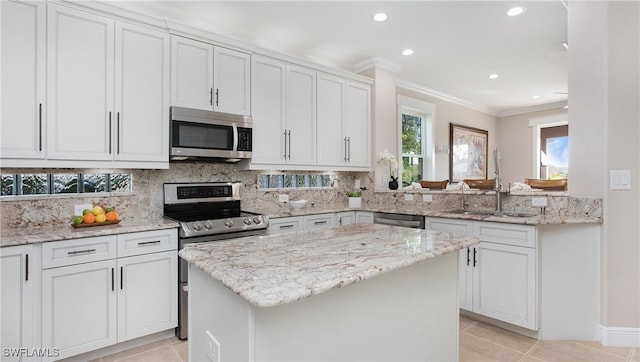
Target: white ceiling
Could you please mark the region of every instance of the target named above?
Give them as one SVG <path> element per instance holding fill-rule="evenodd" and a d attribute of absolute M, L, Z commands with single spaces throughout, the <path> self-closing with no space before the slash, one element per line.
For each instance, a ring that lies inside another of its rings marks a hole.
<path fill-rule="evenodd" d="M 253 44 L 257 46 L 325 65 L 353 71 L 356 64 L 378 57 L 401 66 L 397 79 L 455 98 L 494 114 L 503 114 L 518 110 L 566 101 L 567 95 L 553 92 L 567 92 L 567 51 L 561 44 L 567 40 L 567 10 L 560 0 L 548 1 L 274 1 L 115 1 L 110 4 L 153 16 L 170 20 Z M 526 6 L 526 13 L 516 17 L 506 17 L 506 10 L 515 5 Z M 386 12 L 389 20 L 379 23 L 371 19 L 376 12 Z M 410 56 L 402 56 L 401 51 L 411 47 L 415 53 Z M 487 78 L 492 72 L 501 76 L 493 81 Z M 541 98 L 532 99 L 535 94 Z"/>

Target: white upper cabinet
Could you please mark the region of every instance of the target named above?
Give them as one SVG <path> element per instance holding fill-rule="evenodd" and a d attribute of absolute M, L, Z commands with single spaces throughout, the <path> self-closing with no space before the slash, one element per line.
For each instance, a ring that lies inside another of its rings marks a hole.
<path fill-rule="evenodd" d="M 306 165 L 315 165 L 316 161 L 315 149 L 316 143 L 316 136 L 315 132 L 316 120 L 316 73 L 312 70 L 291 65 L 287 65 L 286 70 L 286 93 L 287 97 L 286 108 L 286 145 L 285 149 L 287 157 L 287 164 Z"/>
<path fill-rule="evenodd" d="M 214 48 L 213 82 L 214 86 L 214 110 L 221 112 L 244 115 L 251 115 L 250 100 L 250 72 L 251 56 L 248 54 L 216 46 Z"/>
<path fill-rule="evenodd" d="M 1 24 L 1 87 L 0 158 L 26 158 L 43 159 L 45 155 L 45 131 L 44 108 L 45 104 L 46 36 L 46 3 L 38 1 L 28 2 L 0 1 Z"/>
<path fill-rule="evenodd" d="M 48 113 L 48 142 L 47 159 L 52 160 L 114 161 L 138 161 L 137 167 L 144 168 L 144 162 L 163 162 L 168 164 L 168 140 L 169 64 L 170 46 L 168 34 L 161 31 L 117 21 L 107 17 L 55 4 L 48 4 Z M 82 167 L 83 163 L 73 164 Z"/>
<path fill-rule="evenodd" d="M 347 137 L 344 131 L 345 111 L 345 79 L 318 72 L 317 84 L 317 164 L 324 166 L 344 165 L 347 160 Z"/>
<path fill-rule="evenodd" d="M 285 141 L 286 137 L 284 133 L 286 128 L 285 116 L 286 108 L 286 65 L 282 62 L 269 58 L 253 56 L 252 63 L 251 90 L 253 127 L 252 162 L 258 164 L 285 164 Z"/>
<path fill-rule="evenodd" d="M 346 93 L 344 134 L 347 138 L 347 166 L 352 168 L 361 167 L 366 169 L 370 168 L 370 157 L 371 153 L 370 146 L 371 119 L 370 112 L 371 107 L 370 96 L 370 85 L 350 81 L 346 81 Z"/>
<path fill-rule="evenodd" d="M 48 158 L 62 160 L 112 160 L 114 151 L 113 135 L 115 116 L 113 103 L 114 85 L 114 37 L 115 21 L 105 17 L 54 4 L 48 3 L 48 18 L 48 97 Z"/>
<path fill-rule="evenodd" d="M 172 36 L 171 69 L 171 105 L 189 108 L 208 110 L 245 115 L 250 115 L 250 78 L 251 58 L 249 54 L 182 37 Z"/>
<path fill-rule="evenodd" d="M 126 23 L 116 23 L 115 56 L 116 121 L 115 126 L 116 134 L 115 160 L 135 161 L 139 160 L 164 162 L 168 161 L 169 143 L 169 125 L 170 51 L 169 34 Z"/>

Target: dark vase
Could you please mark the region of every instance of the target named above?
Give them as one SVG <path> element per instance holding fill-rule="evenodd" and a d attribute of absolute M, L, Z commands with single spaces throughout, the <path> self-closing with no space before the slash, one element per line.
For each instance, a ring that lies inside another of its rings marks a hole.
<path fill-rule="evenodd" d="M 390 190 L 397 190 L 399 186 L 398 184 L 397 177 L 395 177 L 391 176 L 391 181 L 389 181 L 388 185 Z"/>

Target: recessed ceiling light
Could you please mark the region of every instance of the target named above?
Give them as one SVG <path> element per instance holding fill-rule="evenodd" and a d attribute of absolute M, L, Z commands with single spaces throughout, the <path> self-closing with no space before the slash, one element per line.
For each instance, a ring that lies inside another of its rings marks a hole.
<path fill-rule="evenodd" d="M 402 54 L 405 55 L 411 55 L 415 52 L 411 49 L 406 49 L 404 50 L 403 50 Z"/>
<path fill-rule="evenodd" d="M 520 15 L 526 11 L 526 9 L 525 7 L 517 6 L 519 7 L 514 7 L 508 10 L 507 13 L 508 16 L 516 16 Z"/>
<path fill-rule="evenodd" d="M 536 95 L 532 96 L 532 99 L 538 99 L 541 97 L 539 95 Z"/>
<path fill-rule="evenodd" d="M 380 22 L 385 21 L 387 19 L 387 15 L 384 13 L 378 13 L 373 16 L 373 18 L 374 20 Z"/>
<path fill-rule="evenodd" d="M 490 79 L 495 79 L 499 77 L 499 75 L 497 74 L 491 74 L 487 77 Z"/>

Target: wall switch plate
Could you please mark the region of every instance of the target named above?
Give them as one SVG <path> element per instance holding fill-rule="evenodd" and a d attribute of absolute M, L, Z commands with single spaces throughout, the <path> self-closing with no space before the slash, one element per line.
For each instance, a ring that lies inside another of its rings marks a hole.
<path fill-rule="evenodd" d="M 207 352 L 206 354 L 210 361 L 216 362 L 220 362 L 220 344 L 217 340 L 212 334 L 209 330 L 206 330 L 207 339 L 206 340 Z"/>
<path fill-rule="evenodd" d="M 289 201 L 289 195 L 287 194 L 279 194 L 278 197 L 279 202 L 280 202 L 284 203 Z"/>
<path fill-rule="evenodd" d="M 407 201 L 413 201 L 414 197 L 414 195 L 410 194 L 405 194 L 404 196 L 404 200 Z"/>
<path fill-rule="evenodd" d="M 354 182 L 354 188 L 355 190 L 359 190 L 361 187 L 361 180 L 359 179 L 355 179 Z"/>
<path fill-rule="evenodd" d="M 94 205 L 90 204 L 80 204 L 78 205 L 74 205 L 74 216 L 82 216 L 83 214 L 83 210 L 88 209 L 92 209 Z"/>
<path fill-rule="evenodd" d="M 428 194 L 424 194 L 423 197 L 423 202 L 432 202 L 432 195 Z"/>
<path fill-rule="evenodd" d="M 631 189 L 631 170 L 610 170 L 610 190 L 618 190 Z"/>
<path fill-rule="evenodd" d="M 531 202 L 533 207 L 546 207 L 547 205 L 547 198 L 545 197 L 532 197 Z"/>

